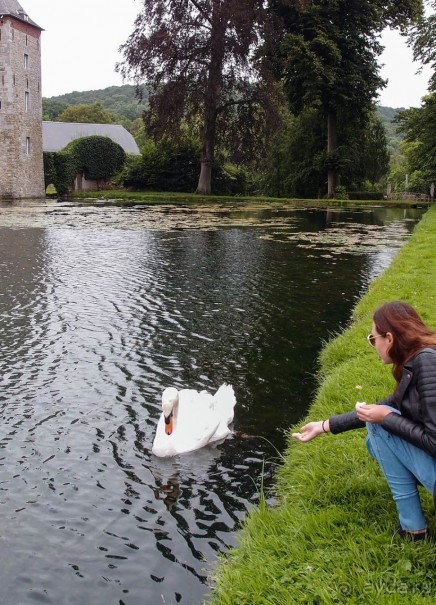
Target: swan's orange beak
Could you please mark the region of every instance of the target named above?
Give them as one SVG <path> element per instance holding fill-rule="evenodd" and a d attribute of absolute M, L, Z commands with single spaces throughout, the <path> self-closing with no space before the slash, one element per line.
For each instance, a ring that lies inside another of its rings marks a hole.
<path fill-rule="evenodd" d="M 167 435 L 171 435 L 173 431 L 173 412 L 171 412 L 171 414 L 167 417 L 165 417 L 165 432 Z"/>

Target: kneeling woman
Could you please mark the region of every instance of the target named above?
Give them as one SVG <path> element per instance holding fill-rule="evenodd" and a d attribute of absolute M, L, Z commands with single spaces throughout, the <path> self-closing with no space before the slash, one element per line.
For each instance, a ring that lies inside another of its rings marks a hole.
<path fill-rule="evenodd" d="M 357 404 L 355 411 L 333 416 L 326 420 L 309 423 L 301 428 L 299 433 L 294 433 L 293 438 L 306 443 L 320 434 L 330 432 L 334 434 L 366 426 L 368 431 L 367 446 L 370 454 L 379 464 L 390 487 L 399 515 L 399 535 L 415 540 L 425 539 L 427 532 L 427 525 L 423 514 L 417 486 L 421 484 L 434 496 L 436 505 L 436 333 L 425 325 L 413 307 L 403 302 L 389 302 L 374 312 L 372 330 L 368 337 L 369 342 L 376 350 L 384 364 L 394 364 L 392 373 L 398 384 L 391 395 L 375 404 Z"/>

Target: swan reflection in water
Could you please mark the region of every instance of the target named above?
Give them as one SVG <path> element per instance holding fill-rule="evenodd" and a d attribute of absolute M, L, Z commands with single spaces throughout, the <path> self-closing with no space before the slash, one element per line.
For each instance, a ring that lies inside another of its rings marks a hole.
<path fill-rule="evenodd" d="M 227 439 L 225 438 L 191 453 L 182 454 L 176 457 L 168 458 L 162 458 L 154 457 L 150 465 L 149 469 L 155 481 L 155 485 L 153 488 L 154 495 L 157 500 L 163 501 L 167 509 L 171 511 L 179 498 L 181 494 L 183 486 L 192 481 L 198 484 L 204 484 L 210 481 L 210 472 L 213 465 L 218 461 L 221 456 L 221 452 L 219 446 Z"/>
<path fill-rule="evenodd" d="M 154 490 L 155 499 L 159 500 L 163 500 L 168 510 L 171 510 L 176 502 L 180 494 L 180 489 L 179 476 L 180 475 L 176 474 L 168 478 L 164 484 L 159 477 L 155 477 L 156 481 L 156 487 Z"/>

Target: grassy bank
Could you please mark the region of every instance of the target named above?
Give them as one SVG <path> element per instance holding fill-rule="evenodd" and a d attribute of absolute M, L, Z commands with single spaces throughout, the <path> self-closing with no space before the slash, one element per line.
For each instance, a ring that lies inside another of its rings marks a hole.
<path fill-rule="evenodd" d="M 378 604 L 434 603 L 436 590 L 435 573 L 435 545 L 424 543 L 404 543 L 390 535 L 397 523 L 396 511 L 386 484 L 376 463 L 370 459 L 365 447 L 365 430 L 337 435 L 324 435 L 307 444 L 290 442 L 277 481 L 278 505 L 270 510 L 262 501 L 259 508 L 250 514 L 239 537 L 239 546 L 230 552 L 217 570 L 212 601 L 214 605 L 284 605 L 292 603 L 319 604 L 341 603 Z M 391 392 L 394 384 L 389 366 L 382 366 L 375 352 L 368 345 L 365 338 L 370 329 L 373 310 L 387 300 L 402 299 L 416 306 L 426 322 L 436 328 L 436 207 L 432 207 L 417 227 L 410 241 L 400 252 L 388 270 L 372 284 L 369 291 L 356 307 L 351 326 L 324 348 L 320 361 L 320 387 L 306 420 L 316 420 L 353 408 L 356 401 L 374 402 Z M 423 491 L 422 500 L 431 531 L 436 535 L 436 518 L 431 496 Z"/>
<path fill-rule="evenodd" d="M 303 204 L 315 204 L 322 208 L 337 204 L 343 207 L 361 206 L 365 204 L 374 205 L 382 204 L 392 206 L 409 206 L 414 203 L 409 200 L 330 200 L 286 198 L 277 198 L 261 196 L 234 196 L 212 195 L 205 196 L 192 193 L 154 192 L 145 191 L 137 192 L 122 189 L 116 190 L 109 190 L 82 192 L 76 192 L 69 197 L 73 201 L 105 201 L 120 204 L 142 204 L 146 205 L 169 204 L 202 204 L 227 203 L 231 204 L 252 202 L 267 203 L 285 203 L 289 202 Z M 426 205 L 420 201 L 418 205 Z"/>

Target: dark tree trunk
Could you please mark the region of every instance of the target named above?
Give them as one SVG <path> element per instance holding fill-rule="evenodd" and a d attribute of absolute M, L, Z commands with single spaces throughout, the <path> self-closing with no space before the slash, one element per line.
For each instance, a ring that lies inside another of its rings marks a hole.
<path fill-rule="evenodd" d="M 204 115 L 204 121 L 202 133 L 201 168 L 196 193 L 201 194 L 211 194 L 211 189 L 212 169 L 214 161 L 216 138 L 216 124 L 220 97 L 225 45 L 226 21 L 221 14 L 218 6 L 215 3 L 211 21 L 211 52 L 208 77 L 205 94 Z"/>
<path fill-rule="evenodd" d="M 211 184 L 212 168 L 211 164 L 208 160 L 204 159 L 202 154 L 201 167 L 199 179 L 196 191 L 197 194 L 201 194 L 208 195 L 211 193 Z"/>
<path fill-rule="evenodd" d="M 207 94 L 205 112 L 205 117 L 202 134 L 201 167 L 196 193 L 209 195 L 211 191 L 212 167 L 214 162 L 216 131 L 216 109 L 218 102 L 218 92 L 215 87 L 210 86 L 210 90 L 208 90 Z"/>
<path fill-rule="evenodd" d="M 327 151 L 329 155 L 337 150 L 337 117 L 335 111 L 330 110 L 327 116 Z M 330 164 L 328 171 L 328 189 L 327 191 L 328 197 L 335 197 L 336 192 L 336 188 L 339 183 L 339 176 L 337 170 L 332 168 Z"/>

